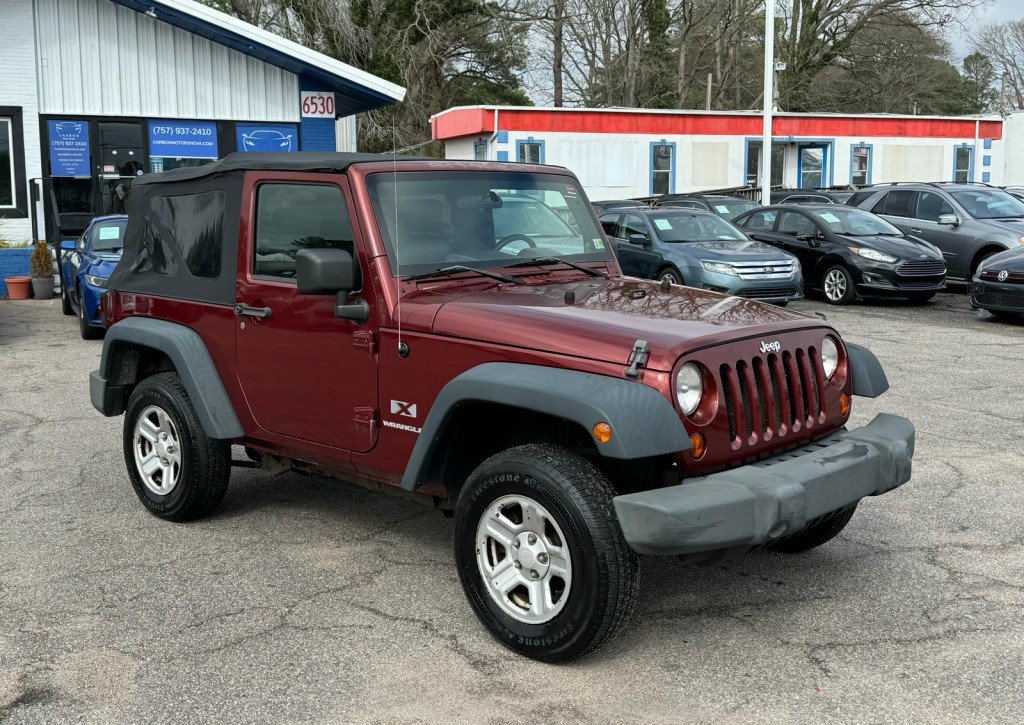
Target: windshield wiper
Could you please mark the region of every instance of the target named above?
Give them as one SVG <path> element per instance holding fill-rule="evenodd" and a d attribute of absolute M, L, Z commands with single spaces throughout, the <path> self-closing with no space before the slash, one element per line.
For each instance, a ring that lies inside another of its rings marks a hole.
<path fill-rule="evenodd" d="M 605 275 L 601 272 L 592 268 L 559 258 L 555 257 L 539 257 L 535 258 L 531 258 L 505 266 L 508 268 L 512 268 L 532 266 L 543 266 L 560 263 L 584 272 L 591 276 L 604 277 Z"/>
<path fill-rule="evenodd" d="M 455 265 L 417 274 L 406 276 L 402 278 L 406 281 L 421 279 L 437 276 L 446 275 L 461 272 L 472 272 L 506 283 L 518 284 L 519 280 L 509 276 L 463 265 Z"/>

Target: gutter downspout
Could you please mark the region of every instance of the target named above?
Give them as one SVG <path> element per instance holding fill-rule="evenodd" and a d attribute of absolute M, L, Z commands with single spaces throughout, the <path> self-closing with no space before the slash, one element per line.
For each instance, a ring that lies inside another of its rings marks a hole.
<path fill-rule="evenodd" d="M 977 155 L 980 130 L 980 115 L 975 120 L 975 124 L 974 145 L 972 154 L 971 173 L 971 182 L 976 181 L 975 176 L 975 170 L 979 160 Z"/>
<path fill-rule="evenodd" d="M 499 113 L 499 108 L 494 108 L 494 117 L 493 132 L 488 141 L 487 154 L 487 160 L 490 160 L 492 146 L 495 142 L 499 131 L 499 123 L 498 119 Z M 496 157 L 496 151 L 495 153 L 495 159 Z"/>

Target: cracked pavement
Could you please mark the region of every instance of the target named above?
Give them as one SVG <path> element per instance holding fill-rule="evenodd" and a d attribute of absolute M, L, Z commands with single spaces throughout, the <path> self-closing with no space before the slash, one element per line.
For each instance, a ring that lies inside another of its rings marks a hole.
<path fill-rule="evenodd" d="M 463 597 L 453 565 L 451 521 L 417 504 L 321 480 L 236 468 L 223 506 L 209 519 L 181 526 L 147 515 L 129 488 L 121 451 L 121 418 L 104 419 L 89 405 L 87 373 L 96 367 L 102 343 L 79 340 L 75 318 L 61 316 L 59 302 L 0 302 L 0 720 L 5 724 L 47 722 L 123 723 L 312 722 L 695 722 L 732 723 L 1019 722 L 1024 720 L 1024 513 L 1021 346 L 1024 324 L 1003 324 L 971 310 L 965 294 L 945 294 L 921 308 L 869 303 L 839 310 L 814 301 L 793 305 L 800 311 L 823 311 L 846 339 L 868 345 L 883 362 L 893 388 L 878 400 L 854 399 L 854 426 L 883 411 L 908 415 L 918 428 L 913 480 L 895 492 L 864 502 L 843 535 L 803 556 L 762 552 L 706 569 L 668 559 L 642 558 L 640 594 L 631 626 L 596 655 L 570 665 L 548 666 L 517 657 L 494 641 L 477 622 Z"/>

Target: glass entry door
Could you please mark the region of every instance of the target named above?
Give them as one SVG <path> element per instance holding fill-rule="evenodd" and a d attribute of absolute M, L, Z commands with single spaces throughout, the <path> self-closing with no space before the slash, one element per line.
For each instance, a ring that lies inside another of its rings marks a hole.
<path fill-rule="evenodd" d="M 134 179 L 143 173 L 147 166 L 145 162 L 144 153 L 142 124 L 138 122 L 98 122 L 99 194 L 97 210 L 100 215 L 125 213 L 127 197 Z"/>
<path fill-rule="evenodd" d="M 799 188 L 806 189 L 814 189 L 826 187 L 827 147 L 823 145 L 814 145 L 812 146 L 801 146 L 799 150 Z"/>

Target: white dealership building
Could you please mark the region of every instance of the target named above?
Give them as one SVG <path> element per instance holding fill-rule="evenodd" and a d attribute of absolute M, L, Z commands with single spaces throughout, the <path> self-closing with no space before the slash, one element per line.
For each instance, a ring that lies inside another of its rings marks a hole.
<path fill-rule="evenodd" d="M 234 151 L 279 150 L 355 150 L 354 114 L 402 100 L 405 89 L 190 0 L 0 0 L 0 25 L 5 33 L 0 49 L 0 235 L 12 242 L 76 235 L 94 216 L 121 212 L 133 178 L 141 173 L 207 163 Z"/>
<path fill-rule="evenodd" d="M 478 106 L 452 108 L 431 118 L 433 138 L 444 142 L 446 158 L 528 161 L 568 167 L 577 174 L 592 199 L 633 198 L 650 195 L 760 185 L 759 169 L 762 141 L 762 115 L 758 112 L 681 111 L 642 109 L 586 109 Z M 777 113 L 773 120 L 771 184 L 782 187 L 808 188 L 904 181 L 972 181 L 999 185 L 1024 183 L 1024 115 L 952 117 L 875 114 Z"/>

